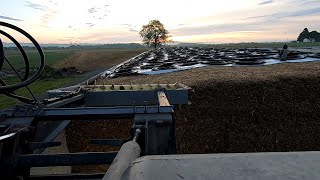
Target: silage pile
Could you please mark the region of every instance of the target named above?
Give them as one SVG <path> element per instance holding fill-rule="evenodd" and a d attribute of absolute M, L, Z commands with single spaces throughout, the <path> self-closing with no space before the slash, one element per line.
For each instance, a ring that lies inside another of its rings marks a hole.
<path fill-rule="evenodd" d="M 160 75 L 125 77 L 104 81 L 108 84 L 151 83 L 166 83 L 181 82 L 193 88 L 189 93 L 192 104 L 179 106 L 175 108 L 176 118 L 176 133 L 178 153 L 209 153 L 242 152 L 289 151 L 303 151 L 320 150 L 320 62 L 284 64 L 271 66 L 257 67 L 210 67 Z M 132 121 L 118 121 L 73 122 L 67 132 L 68 144 L 71 152 L 80 151 L 103 151 L 116 149 L 104 146 L 89 145 L 90 138 L 128 138 Z M 94 171 L 102 171 L 106 168 L 95 168 Z M 74 169 L 75 172 L 83 172 L 83 169 Z"/>
<path fill-rule="evenodd" d="M 296 78 L 282 78 L 276 81 L 248 82 L 239 82 L 235 81 L 220 83 L 208 82 L 199 86 L 194 87 L 194 93 L 192 93 L 190 99 L 193 104 L 189 106 L 184 106 L 176 110 L 177 118 L 176 130 L 177 136 L 177 147 L 179 153 L 210 153 L 233 152 L 299 151 L 303 151 L 320 150 L 320 77 L 308 78 Z"/>

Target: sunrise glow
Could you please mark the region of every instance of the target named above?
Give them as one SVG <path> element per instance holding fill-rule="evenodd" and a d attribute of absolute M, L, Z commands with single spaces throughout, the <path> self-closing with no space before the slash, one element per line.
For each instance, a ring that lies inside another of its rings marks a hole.
<path fill-rule="evenodd" d="M 142 25 L 153 19 L 158 19 L 163 23 L 170 33 L 173 41 L 186 42 L 218 43 L 241 42 L 246 42 L 285 41 L 295 40 L 298 34 L 306 27 L 312 30 L 319 30 L 318 23 L 320 19 L 320 0 L 308 0 L 304 1 L 296 0 L 205 0 L 192 1 L 190 0 L 180 1 L 167 0 L 159 1 L 138 0 L 134 1 L 124 0 L 92 0 L 88 1 L 70 0 L 5 0 L 0 7 L 0 20 L 14 24 L 26 30 L 36 37 L 42 43 L 116 43 L 141 42 L 138 32 Z"/>

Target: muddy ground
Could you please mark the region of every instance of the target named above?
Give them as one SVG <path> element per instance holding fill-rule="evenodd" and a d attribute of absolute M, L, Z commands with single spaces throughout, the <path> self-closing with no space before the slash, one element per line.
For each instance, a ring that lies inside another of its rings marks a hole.
<path fill-rule="evenodd" d="M 241 152 L 296 151 L 307 151 L 320 150 L 320 62 L 312 62 L 310 63 L 291 63 L 268 66 L 250 67 L 208 67 L 168 74 L 128 77 L 107 80 L 106 83 L 122 84 L 135 83 L 166 83 L 181 82 L 193 88 L 189 93 L 189 99 L 192 104 L 179 106 L 174 109 L 177 117 L 176 124 L 177 147 L 178 153 L 218 153 Z M 67 139 L 70 152 L 83 151 L 108 151 L 117 149 L 105 146 L 94 146 L 89 144 L 91 138 L 125 138 L 129 137 L 131 121 L 115 120 L 117 121 L 73 122 L 67 130 Z M 107 166 L 92 167 L 74 167 L 72 172 L 105 171 Z"/>

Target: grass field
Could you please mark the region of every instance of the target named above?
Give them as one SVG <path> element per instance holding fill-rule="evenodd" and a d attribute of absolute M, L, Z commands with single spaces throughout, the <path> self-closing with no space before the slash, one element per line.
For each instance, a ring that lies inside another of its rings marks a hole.
<path fill-rule="evenodd" d="M 34 94 L 37 95 L 38 95 L 42 94 L 48 90 L 61 87 L 71 82 L 75 77 L 64 77 L 66 78 L 56 79 L 52 79 L 40 80 L 35 82 L 29 86 L 29 87 Z M 19 101 L 12 98 L 8 97 L 4 95 L 0 95 L 0 109 L 2 109 L 12 105 L 19 102 Z M 31 96 L 29 92 L 28 92 L 26 88 L 23 88 L 16 91 L 16 94 L 24 96 L 31 98 Z M 17 82 L 17 78 L 12 79 L 11 77 L 10 79 L 6 78 L 5 81 L 9 84 L 15 82 Z"/>
<path fill-rule="evenodd" d="M 122 62 L 143 52 L 147 49 L 110 49 L 70 50 L 66 50 L 51 50 L 45 51 L 46 60 L 46 64 L 55 68 L 58 69 L 66 67 L 75 67 L 78 69 L 86 72 L 103 70 L 111 67 Z M 82 75 L 64 76 L 58 79 L 51 78 L 49 79 L 39 80 L 30 85 L 30 88 L 35 95 L 38 96 L 45 93 L 48 90 L 57 88 L 73 84 L 77 82 L 86 75 Z M 19 69 L 24 67 L 23 61 L 21 56 L 18 51 L 10 50 L 6 51 L 6 55 L 15 68 Z M 0 109 L 10 106 L 18 102 L 17 101 L 4 95 L 0 95 Z M 30 60 L 30 66 L 34 68 L 38 67 L 38 63 L 39 59 L 37 52 L 32 50 L 27 53 Z M 7 77 L 3 80 L 8 84 L 18 82 L 18 77 Z M 24 96 L 31 97 L 29 93 L 26 88 L 22 88 L 24 89 L 19 89 L 16 93 Z M 10 69 L 6 63 L 3 69 Z"/>
<path fill-rule="evenodd" d="M 69 50 L 63 51 L 64 50 L 60 50 L 58 51 L 51 51 L 45 52 L 45 55 L 46 65 L 53 65 L 61 61 L 65 60 L 65 59 L 73 54 L 74 54 L 74 52 Z M 19 51 L 11 51 L 13 50 L 6 52 L 6 55 L 10 62 L 15 68 L 19 69 L 24 67 L 24 62 L 22 57 Z M 38 67 L 40 58 L 37 51 L 33 50 L 32 51 L 28 51 L 27 54 L 30 63 L 30 67 L 33 69 Z M 6 63 L 4 63 L 4 65 L 3 69 L 11 69 L 9 65 Z"/>

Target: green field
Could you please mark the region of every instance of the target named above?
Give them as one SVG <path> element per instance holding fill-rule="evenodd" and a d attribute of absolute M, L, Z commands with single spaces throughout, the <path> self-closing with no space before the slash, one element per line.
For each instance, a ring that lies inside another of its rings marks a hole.
<path fill-rule="evenodd" d="M 70 83 L 73 79 L 78 78 L 76 77 L 63 77 L 65 78 L 57 79 L 51 79 L 39 80 L 28 86 L 35 95 L 39 95 L 42 94 L 48 90 L 58 88 Z M 18 102 L 20 102 L 12 98 L 8 97 L 4 95 L 0 95 L 0 109 L 2 109 L 12 105 Z M 15 92 L 19 95 L 25 96 L 31 98 L 31 96 L 29 92 L 28 92 L 26 88 L 23 88 L 18 90 Z M 5 82 L 8 84 L 17 82 L 19 80 L 16 78 L 4 78 Z"/>
<path fill-rule="evenodd" d="M 39 80 L 30 85 L 29 87 L 36 96 L 43 94 L 48 90 L 58 88 L 70 83 L 72 79 L 77 77 L 64 77 L 59 79 L 49 79 Z M 51 66 L 59 62 L 64 60 L 68 57 L 74 53 L 72 51 L 68 51 L 58 50 L 54 51 L 50 50 L 51 51 L 45 52 L 46 65 Z M 12 65 L 17 69 L 22 69 L 25 67 L 24 62 L 22 56 L 18 50 L 8 50 L 4 52 L 6 56 L 9 60 Z M 33 50 L 27 50 L 26 52 L 29 60 L 30 66 L 33 70 L 39 66 L 39 56 L 37 51 Z M 4 95 L 0 95 L 0 110 L 6 107 L 14 104 L 19 101 Z M 6 77 L 2 78 L 7 84 L 11 84 L 19 82 L 19 79 L 16 77 Z M 31 98 L 30 94 L 25 87 L 16 91 L 17 94 Z M 3 70 L 11 70 L 11 68 L 5 61 L 3 68 Z"/>
<path fill-rule="evenodd" d="M 46 65 L 59 69 L 66 67 L 75 67 L 83 71 L 88 72 L 88 74 L 84 74 L 68 76 L 65 75 L 59 78 L 50 78 L 46 79 L 38 80 L 29 86 L 29 87 L 36 96 L 44 95 L 46 91 L 74 84 L 85 77 L 86 79 L 88 75 L 92 71 L 103 69 L 113 66 L 122 62 L 147 50 L 145 49 L 76 49 L 54 50 L 45 50 Z M 19 51 L 15 50 L 5 50 L 5 54 L 8 58 L 13 66 L 17 69 L 24 69 L 24 64 L 22 58 Z M 30 61 L 30 67 L 34 69 L 38 67 L 39 60 L 39 56 L 36 50 L 27 50 L 27 54 Z M 18 102 L 17 100 L 8 97 L 0 94 L 0 109 L 3 109 L 9 106 L 11 106 Z M 19 79 L 16 77 L 0 77 L 8 84 L 19 82 Z M 29 93 L 25 87 L 16 91 L 16 94 L 24 96 L 31 97 L 30 93 Z M 5 63 L 3 69 L 5 70 L 9 70 L 11 69 L 7 63 Z"/>
<path fill-rule="evenodd" d="M 68 50 L 64 51 L 62 50 L 58 50 L 60 51 L 51 51 L 45 52 L 45 60 L 46 65 L 52 65 L 61 61 L 73 54 L 73 51 Z M 6 56 L 10 61 L 10 62 L 15 68 L 19 69 L 24 67 L 24 62 L 22 56 L 19 51 L 13 50 L 9 50 L 11 51 L 6 51 Z M 38 67 L 40 58 L 38 52 L 34 50 L 30 50 L 32 51 L 27 51 L 27 55 L 30 63 L 30 67 L 33 69 Z M 11 69 L 9 65 L 5 62 L 4 65 L 3 69 Z"/>

